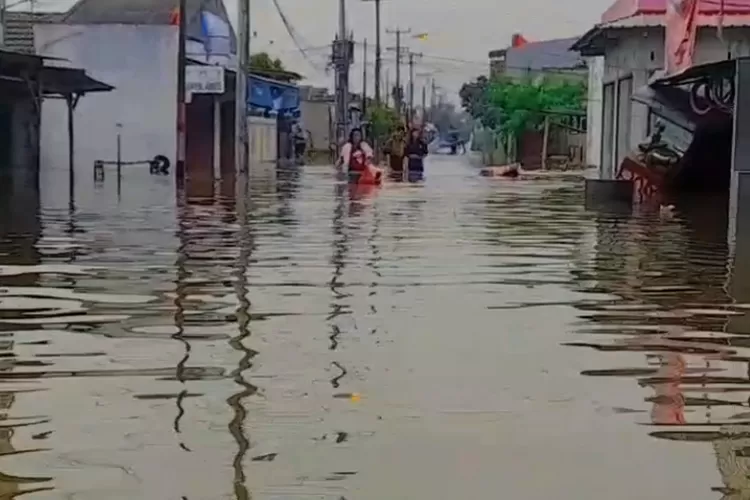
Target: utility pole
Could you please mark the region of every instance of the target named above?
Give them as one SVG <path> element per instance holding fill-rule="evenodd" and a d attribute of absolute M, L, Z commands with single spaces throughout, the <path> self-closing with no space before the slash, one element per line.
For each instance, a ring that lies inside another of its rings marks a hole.
<path fill-rule="evenodd" d="M 420 53 L 408 52 L 409 76 L 409 108 L 407 117 L 410 123 L 414 118 L 414 62 L 415 57 L 420 57 L 423 55 Z"/>
<path fill-rule="evenodd" d="M 249 169 L 249 137 L 247 119 L 248 74 L 250 70 L 250 27 L 249 0 L 239 0 L 238 33 L 238 71 L 236 76 L 235 126 L 236 137 L 235 146 L 235 174 L 246 174 Z"/>
<path fill-rule="evenodd" d="M 421 102 L 422 112 L 421 121 L 423 125 L 426 123 L 427 110 L 426 105 L 426 85 L 423 84 L 421 89 L 422 93 L 421 97 L 422 103 Z"/>
<path fill-rule="evenodd" d="M 363 50 L 363 70 L 362 93 L 362 100 L 361 111 L 363 119 L 366 119 L 367 103 L 367 39 L 364 39 Z"/>
<path fill-rule="evenodd" d="M 436 104 L 436 82 L 434 76 L 431 81 L 430 105 L 430 115 L 431 121 L 434 117 L 434 113 Z"/>
<path fill-rule="evenodd" d="M 385 76 L 384 89 L 386 90 L 385 95 L 385 104 L 387 107 L 390 103 L 390 71 L 386 70 Z"/>
<path fill-rule="evenodd" d="M 178 32 L 177 97 L 177 115 L 176 130 L 177 134 L 176 155 L 176 180 L 180 186 L 184 180 L 185 176 L 186 136 L 186 83 L 185 79 L 186 65 L 186 0 L 180 0 L 178 6 Z"/>
<path fill-rule="evenodd" d="M 336 74 L 336 131 L 338 143 L 337 146 L 342 144 L 349 131 L 349 115 L 348 111 L 349 99 L 349 73 L 353 58 L 353 42 L 348 38 L 346 24 L 346 11 L 345 0 L 339 0 L 339 29 L 332 46 L 332 61 L 334 65 Z"/>
<path fill-rule="evenodd" d="M 400 70 L 402 50 L 401 43 L 401 35 L 410 33 L 412 29 L 403 29 L 397 28 L 393 30 L 386 30 L 387 33 L 396 35 L 396 45 L 395 49 L 396 53 L 396 91 L 394 97 L 394 102 L 397 113 L 402 116 L 403 98 L 401 90 L 401 79 Z"/>
<path fill-rule="evenodd" d="M 381 47 L 381 0 L 363 0 L 366 1 L 374 1 L 375 7 L 375 30 L 376 34 L 375 45 L 376 43 L 375 52 L 375 66 L 374 70 L 375 76 L 374 75 L 375 85 L 374 98 L 376 106 L 380 106 L 381 102 L 381 70 L 382 66 Z"/>

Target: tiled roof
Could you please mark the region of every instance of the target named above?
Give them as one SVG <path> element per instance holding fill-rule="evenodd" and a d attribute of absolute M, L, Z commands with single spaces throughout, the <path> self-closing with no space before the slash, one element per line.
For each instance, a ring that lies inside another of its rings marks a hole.
<path fill-rule="evenodd" d="M 60 13 L 39 13 L 15 11 L 7 11 L 5 14 L 5 24 L 4 37 L 5 47 L 7 50 L 20 52 L 31 54 L 35 54 L 34 39 L 34 33 L 33 26 L 37 23 L 50 23 L 59 22 L 64 14 Z"/>

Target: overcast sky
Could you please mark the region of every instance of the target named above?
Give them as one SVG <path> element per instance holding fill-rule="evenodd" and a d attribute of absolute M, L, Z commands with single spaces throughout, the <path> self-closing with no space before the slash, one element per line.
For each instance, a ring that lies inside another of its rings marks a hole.
<path fill-rule="evenodd" d="M 610 4 L 611 0 L 382 0 L 382 28 L 411 28 L 413 33 L 424 32 L 429 34 L 427 40 L 406 39 L 410 49 L 426 54 L 415 71 L 420 74 L 433 73 L 438 85 L 455 94 L 462 82 L 475 75 L 488 72 L 487 51 L 507 47 L 513 32 L 520 32 L 530 40 L 577 36 L 591 27 Z M 330 86 L 334 77 L 321 71 L 331 50 L 324 48 L 332 40 L 338 21 L 338 0 L 277 0 L 305 47 L 316 68 L 306 62 L 290 38 L 271 0 L 251 0 L 251 26 L 258 36 L 252 40 L 251 51 L 266 51 L 282 59 L 287 67 L 305 75 L 311 83 Z M 366 38 L 374 45 L 374 4 L 355 0 L 347 0 L 348 24 L 358 42 Z M 69 0 L 38 0 L 39 10 L 63 10 L 73 2 Z M 359 89 L 362 81 L 362 51 L 359 47 L 351 78 L 352 85 Z M 392 82 L 395 78 L 394 54 L 385 52 L 384 78 L 387 72 Z M 231 16 L 236 17 L 237 0 L 224 0 Z M 382 38 L 383 46 L 391 46 L 395 43 L 394 36 L 383 33 Z M 427 75 L 417 79 L 418 89 L 427 79 Z M 462 63 L 444 60 L 451 58 L 467 61 Z M 368 57 L 372 63 L 375 52 L 371 50 Z"/>

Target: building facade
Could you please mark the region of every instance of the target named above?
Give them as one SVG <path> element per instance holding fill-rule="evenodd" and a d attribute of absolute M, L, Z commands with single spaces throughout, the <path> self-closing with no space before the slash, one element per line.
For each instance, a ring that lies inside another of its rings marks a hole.
<path fill-rule="evenodd" d="M 650 114 L 647 105 L 631 100 L 634 92 L 647 85 L 652 77 L 663 68 L 665 56 L 664 1 L 661 12 L 652 10 L 647 14 L 642 13 L 637 4 L 634 11 L 622 11 L 629 16 L 609 21 L 617 4 L 602 15 L 603 22 L 590 30 L 573 44 L 572 48 L 596 63 L 589 65 L 589 82 L 588 93 L 590 120 L 597 115 L 602 118 L 597 126 L 592 126 L 591 120 L 587 132 L 587 142 L 590 146 L 588 158 L 589 163 L 598 167 L 601 179 L 612 179 L 616 174 L 616 170 L 626 155 L 649 136 L 655 117 Z M 694 59 L 696 65 L 750 55 L 750 25 L 745 15 L 734 19 L 728 16 L 720 39 L 715 26 L 703 26 L 698 29 Z M 675 129 L 664 133 L 682 134 L 680 130 Z"/>

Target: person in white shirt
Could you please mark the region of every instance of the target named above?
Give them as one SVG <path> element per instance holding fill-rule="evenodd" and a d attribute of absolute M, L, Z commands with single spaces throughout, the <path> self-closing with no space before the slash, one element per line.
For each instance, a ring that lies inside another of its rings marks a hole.
<path fill-rule="evenodd" d="M 357 182 L 361 174 L 365 169 L 370 161 L 374 156 L 372 148 L 363 139 L 361 129 L 353 128 L 350 133 L 348 142 L 342 148 L 335 165 L 338 169 L 346 163 L 350 182 Z"/>

